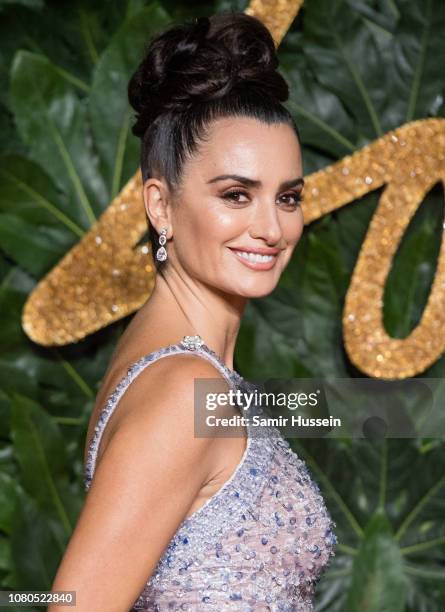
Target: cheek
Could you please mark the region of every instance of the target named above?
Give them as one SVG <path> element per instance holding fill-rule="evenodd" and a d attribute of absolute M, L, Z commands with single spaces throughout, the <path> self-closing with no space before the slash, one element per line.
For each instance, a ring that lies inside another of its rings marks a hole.
<path fill-rule="evenodd" d="M 244 229 L 246 220 L 240 211 L 225 209 L 220 206 L 215 206 L 204 201 L 200 203 L 199 208 L 195 206 L 183 207 L 178 213 L 175 219 L 177 243 L 176 249 L 179 257 L 184 261 L 193 253 L 194 258 L 196 254 L 203 261 L 211 262 L 220 246 L 236 238 Z"/>
<path fill-rule="evenodd" d="M 211 241 L 215 243 L 227 241 L 234 238 L 245 229 L 247 221 L 241 211 L 218 208 L 208 210 L 200 225 L 200 231 L 204 242 L 209 242 Z"/>
<path fill-rule="evenodd" d="M 299 241 L 302 235 L 304 227 L 304 222 L 303 213 L 300 207 L 292 216 L 292 220 L 286 219 L 284 220 L 282 225 L 283 231 L 283 235 L 288 245 L 295 246 Z"/>

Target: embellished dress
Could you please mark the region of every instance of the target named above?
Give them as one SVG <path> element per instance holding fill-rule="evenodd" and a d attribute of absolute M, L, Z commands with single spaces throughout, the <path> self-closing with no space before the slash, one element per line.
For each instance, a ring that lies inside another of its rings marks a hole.
<path fill-rule="evenodd" d="M 218 491 L 190 516 L 182 521 L 130 611 L 171 611 L 308 612 L 314 609 L 315 587 L 334 552 L 337 538 L 334 532 L 335 525 L 326 507 L 318 485 L 313 481 L 306 465 L 292 450 L 277 427 L 261 425 L 261 437 L 253 431 L 257 427 L 250 424 L 247 428 L 247 446 L 240 462 L 231 476 Z M 200 336 L 185 336 L 182 341 L 162 348 L 145 356 L 133 364 L 110 396 L 100 415 L 89 449 L 85 469 L 84 484 L 87 492 L 93 478 L 99 443 L 108 420 L 128 386 L 151 363 L 167 356 L 191 351 L 214 364 L 233 389 L 252 390 L 253 385 L 225 365 L 220 357 L 202 342 Z M 253 406 L 247 414 L 249 423 L 253 414 L 262 412 L 261 408 Z"/>

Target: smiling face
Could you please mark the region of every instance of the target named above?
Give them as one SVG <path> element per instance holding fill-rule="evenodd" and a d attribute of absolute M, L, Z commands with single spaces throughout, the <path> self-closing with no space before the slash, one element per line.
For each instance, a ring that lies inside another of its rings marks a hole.
<path fill-rule="evenodd" d="M 168 275 L 170 265 L 176 271 L 227 293 L 251 298 L 265 296 L 273 291 L 301 236 L 304 224 L 299 199 L 303 186 L 301 152 L 297 137 L 291 126 L 283 123 L 269 125 L 253 118 L 230 117 L 213 121 L 206 141 L 200 144 L 198 152 L 184 163 L 181 184 L 170 209 L 171 240 L 167 242 L 168 262 L 164 274 Z"/>

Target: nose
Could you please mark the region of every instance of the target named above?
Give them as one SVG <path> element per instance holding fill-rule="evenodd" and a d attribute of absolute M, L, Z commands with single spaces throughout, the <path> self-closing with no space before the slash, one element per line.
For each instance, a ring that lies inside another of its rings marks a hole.
<path fill-rule="evenodd" d="M 249 232 L 252 238 L 257 239 L 262 239 L 270 246 L 275 245 L 278 243 L 282 235 L 282 230 L 279 219 L 277 206 L 268 202 L 258 202 L 250 225 Z"/>

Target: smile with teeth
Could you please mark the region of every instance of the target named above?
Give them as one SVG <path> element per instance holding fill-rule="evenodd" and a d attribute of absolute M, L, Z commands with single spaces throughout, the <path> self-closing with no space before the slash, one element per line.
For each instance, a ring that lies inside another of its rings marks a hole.
<path fill-rule="evenodd" d="M 262 254 L 243 251 L 238 251 L 234 249 L 235 253 L 248 261 L 255 263 L 267 263 L 272 261 L 276 256 L 270 255 L 262 255 Z"/>

